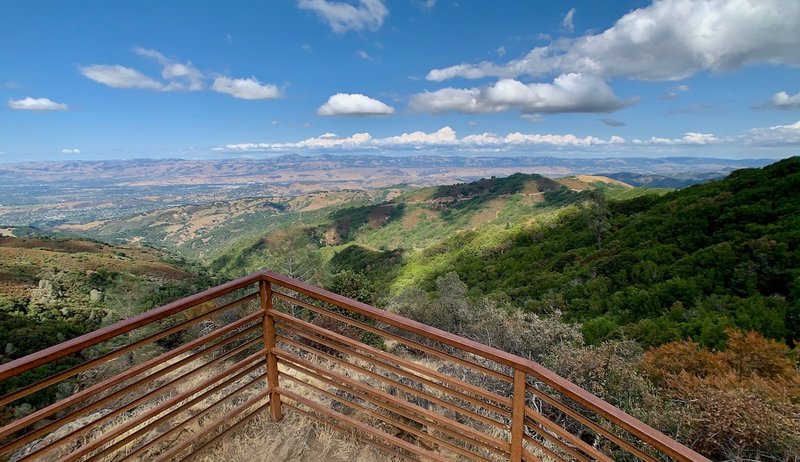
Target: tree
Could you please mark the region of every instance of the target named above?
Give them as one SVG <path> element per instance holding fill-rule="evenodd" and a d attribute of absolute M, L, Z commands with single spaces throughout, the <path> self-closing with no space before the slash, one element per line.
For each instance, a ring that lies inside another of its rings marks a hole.
<path fill-rule="evenodd" d="M 602 248 L 602 240 L 605 235 L 610 229 L 610 221 L 611 213 L 604 194 L 599 190 L 595 190 L 590 192 L 590 200 L 588 205 L 587 216 L 588 225 L 594 236 L 596 244 L 598 250 Z"/>

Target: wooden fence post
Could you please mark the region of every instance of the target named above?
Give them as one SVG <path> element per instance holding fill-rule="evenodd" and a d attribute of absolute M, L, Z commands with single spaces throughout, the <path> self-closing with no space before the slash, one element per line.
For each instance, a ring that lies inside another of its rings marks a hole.
<path fill-rule="evenodd" d="M 511 433 L 510 456 L 510 462 L 522 462 L 522 447 L 524 428 L 525 402 L 526 392 L 526 376 L 525 372 L 519 369 L 514 369 L 512 413 Z"/>
<path fill-rule="evenodd" d="M 273 421 L 278 421 L 282 419 L 282 413 L 280 397 L 276 390 L 279 386 L 279 379 L 277 361 L 277 357 L 274 353 L 274 349 L 276 344 L 276 337 L 273 316 L 268 313 L 273 308 L 271 283 L 262 279 L 259 283 L 260 300 L 261 308 L 264 312 L 263 324 L 264 344 L 267 351 L 267 378 L 268 386 L 271 390 L 270 397 L 270 415 Z"/>

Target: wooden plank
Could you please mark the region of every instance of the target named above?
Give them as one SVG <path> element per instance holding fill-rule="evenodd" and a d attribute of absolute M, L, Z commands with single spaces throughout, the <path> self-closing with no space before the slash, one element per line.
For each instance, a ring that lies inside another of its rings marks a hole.
<path fill-rule="evenodd" d="M 324 358 L 341 366 L 373 378 L 388 385 L 402 390 L 412 395 L 434 403 L 455 413 L 471 419 L 502 430 L 505 426 L 497 421 L 468 409 L 449 402 L 443 399 L 426 392 L 393 380 L 375 372 L 371 371 L 339 358 L 333 356 L 285 337 L 281 336 L 281 340 L 294 346 Z"/>
<path fill-rule="evenodd" d="M 524 429 L 525 398 L 526 394 L 525 385 L 525 372 L 515 368 L 514 375 L 513 403 L 512 412 L 511 435 L 511 447 L 510 462 L 522 462 L 522 445 Z"/>
<path fill-rule="evenodd" d="M 591 459 L 579 451 L 562 440 L 556 435 L 548 432 L 546 428 L 529 419 L 526 422 L 526 427 L 546 441 L 558 448 L 564 453 L 569 455 L 570 460 L 581 462 L 591 462 Z"/>
<path fill-rule="evenodd" d="M 414 414 L 411 404 L 396 399 L 389 400 L 384 397 L 374 395 L 371 387 L 351 380 L 343 376 L 337 378 L 335 373 L 329 373 L 336 378 L 336 381 L 322 375 L 321 367 L 319 372 L 292 362 L 292 360 L 284 359 L 285 363 L 292 369 L 306 376 L 325 383 L 331 386 L 345 391 L 350 394 L 381 408 L 436 431 L 447 435 L 468 445 L 476 448 L 488 450 L 502 456 L 507 453 L 477 440 L 462 432 L 456 431 L 439 423 Z M 292 376 L 289 374 L 283 375 L 288 378 Z"/>
<path fill-rule="evenodd" d="M 257 312 L 225 327 L 168 352 L 72 395 L 3 427 L 0 431 L 0 438 L 6 436 L 24 428 L 52 414 L 67 408 L 71 405 L 93 397 L 111 387 L 132 378 L 188 351 L 245 325 L 249 322 L 260 317 L 261 313 Z M 205 349 L 142 378 L 127 387 L 111 394 L 51 423 L 46 426 L 25 434 L 0 448 L 0 454 L 22 445 L 51 430 L 68 422 L 70 417 L 88 412 L 117 397 L 143 385 L 148 381 L 163 375 L 195 359 L 199 355 L 207 354 L 220 346 L 249 333 L 258 326 L 251 327 Z"/>
<path fill-rule="evenodd" d="M 252 386 L 263 382 L 256 379 L 244 385 L 192 416 L 151 440 L 138 447 L 137 449 L 127 455 L 123 460 L 131 460 L 138 456 L 154 445 L 168 438 L 174 434 L 182 430 L 189 424 L 195 422 L 209 414 L 223 404 L 237 397 Z M 175 441 L 170 444 L 170 449 L 166 454 L 162 454 L 155 460 L 163 460 L 184 449 L 187 445 L 192 443 L 207 432 L 204 431 L 199 434 L 195 434 L 178 445 Z M 243 406 L 257 402 L 269 396 L 269 388 L 265 390 L 249 397 L 246 402 L 236 407 L 235 411 L 239 412 Z M 203 425 L 209 432 L 215 428 L 211 425 Z"/>
<path fill-rule="evenodd" d="M 530 437 L 526 435 L 523 435 L 524 442 L 528 443 L 541 451 L 550 458 L 550 460 L 555 462 L 560 461 L 567 462 L 564 458 L 556 454 L 551 450 L 541 443 Z M 533 460 L 537 462 L 542 462 L 542 459 L 532 453 L 526 449 L 523 449 L 523 460 Z"/>
<path fill-rule="evenodd" d="M 192 326 L 221 312 L 240 304 L 245 303 L 256 298 L 258 294 L 254 293 L 219 307 L 207 313 L 183 322 L 166 330 L 154 334 L 108 353 L 55 375 L 3 396 L 0 400 L 0 407 L 5 405 L 51 385 L 55 383 L 78 374 L 102 363 L 106 362 L 146 344 L 154 342 L 167 336 Z"/>
<path fill-rule="evenodd" d="M 481 373 L 503 381 L 508 383 L 512 383 L 512 378 L 506 375 L 482 365 L 427 346 L 413 340 L 373 327 L 361 322 L 321 308 L 277 291 L 273 291 L 274 296 L 287 302 L 293 304 L 306 308 L 316 313 L 349 323 L 374 334 L 391 339 L 408 347 L 426 353 L 443 360 L 457 363 L 472 369 L 477 370 Z M 488 392 L 484 390 L 485 393 L 489 393 L 495 397 L 501 399 L 507 399 L 495 393 Z M 511 405 L 510 400 L 508 400 L 507 405 Z"/>
<path fill-rule="evenodd" d="M 276 341 L 275 322 L 272 314 L 272 294 L 271 283 L 263 280 L 259 284 L 259 288 L 261 308 L 264 314 L 263 321 L 263 328 L 264 342 L 268 352 L 266 359 L 267 361 L 267 379 L 269 388 L 276 389 L 279 385 L 279 373 L 277 365 L 278 361 L 273 351 L 275 347 Z M 274 390 L 270 397 L 270 415 L 273 421 L 280 421 L 282 417 L 281 404 L 280 396 Z"/>
<path fill-rule="evenodd" d="M 393 457 L 411 461 L 418 462 L 419 458 L 412 458 L 405 454 L 393 449 L 388 446 L 358 433 L 351 429 L 348 429 L 335 423 L 325 419 L 321 416 L 302 409 L 297 405 L 286 401 L 285 405 L 304 417 L 319 422 L 336 430 L 342 433 L 351 435 L 360 441 L 369 445 Z"/>
<path fill-rule="evenodd" d="M 284 374 L 285 378 L 299 385 L 309 389 L 333 401 L 339 402 L 385 423 L 400 429 L 419 438 L 435 445 L 442 445 L 452 451 L 476 461 L 489 462 L 493 462 L 488 459 L 484 458 L 456 445 L 442 439 L 437 439 L 433 436 L 403 423 L 390 418 L 389 416 L 383 415 L 369 408 L 343 398 L 294 376 Z"/>
<path fill-rule="evenodd" d="M 287 352 L 283 349 L 277 348 L 275 353 L 289 365 L 298 364 L 302 367 L 328 376 L 332 379 L 369 394 L 383 401 L 387 405 L 391 405 L 397 408 L 409 411 L 426 420 L 439 426 L 441 431 L 446 432 L 452 436 L 459 438 L 469 437 L 473 440 L 472 444 L 479 446 L 503 456 L 509 452 L 507 443 L 493 436 L 478 431 L 473 428 L 443 416 L 442 415 L 401 399 L 377 388 L 367 386 L 341 374 L 323 368 Z"/>
<path fill-rule="evenodd" d="M 91 332 L 51 347 L 39 351 L 7 363 L 0 365 L 0 381 L 30 370 L 42 365 L 59 359 L 140 327 L 162 319 L 166 317 L 255 283 L 260 280 L 259 272 L 246 276 L 157 308 L 153 309 L 103 328 Z"/>
<path fill-rule="evenodd" d="M 298 320 L 296 321 L 304 323 L 301 325 L 319 336 L 311 335 L 301 329 L 288 327 L 284 323 L 281 327 L 288 331 L 314 342 L 320 343 L 343 353 L 343 347 L 321 337 L 324 336 L 337 341 L 352 348 L 345 351 L 359 358 L 366 362 L 401 376 L 406 376 L 440 391 L 502 416 L 510 416 L 509 411 L 495 404 L 472 397 L 454 388 L 456 384 L 448 381 L 450 377 L 442 373 L 440 380 L 452 386 L 446 386 L 415 374 L 411 374 L 399 367 L 403 367 L 425 374 L 431 372 L 429 368 L 416 364 L 409 360 L 383 352 L 375 348 L 333 332 L 325 330 L 306 322 Z M 397 366 L 376 361 L 375 358 L 352 350 L 362 350 L 389 362 L 396 364 Z"/>
<path fill-rule="evenodd" d="M 258 339 L 254 339 L 215 359 L 172 380 L 155 390 L 145 394 L 129 402 L 114 409 L 91 422 L 86 423 L 57 439 L 25 456 L 24 460 L 37 458 L 58 446 L 62 441 L 73 440 L 95 429 L 95 425 L 101 422 L 110 420 L 123 413 L 147 402 L 171 390 L 174 385 L 200 372 L 241 352 L 254 345 Z M 134 383 L 133 385 L 104 398 L 98 404 L 93 402 L 91 406 L 97 406 L 130 393 L 140 387 Z M 63 425 L 62 419 L 54 422 L 41 429 L 45 432 L 58 428 Z M 85 407 L 77 412 L 84 415 Z M 73 413 L 68 417 L 73 418 L 77 413 Z"/>
<path fill-rule="evenodd" d="M 270 282 L 393 326 L 514 368 L 518 368 L 537 379 L 552 387 L 589 410 L 615 423 L 638 438 L 677 460 L 693 462 L 711 462 L 709 459 L 692 450 L 585 390 L 532 361 L 477 342 L 371 306 L 271 271 L 261 271 L 261 276 Z"/>
<path fill-rule="evenodd" d="M 646 462 L 658 462 L 655 458 L 645 453 L 628 442 L 579 413 L 563 403 L 535 387 L 528 384 L 528 391 L 543 400 L 543 401 L 559 410 L 578 422 L 586 426 L 594 431 L 640 459 Z"/>
<path fill-rule="evenodd" d="M 260 413 L 268 409 L 270 403 L 268 402 L 260 406 L 235 423 L 195 450 L 185 458 L 181 459 L 181 462 L 190 462 L 200 455 L 201 452 L 218 442 L 223 438 L 230 433 L 238 430 L 245 425 Z"/>
<path fill-rule="evenodd" d="M 529 408 L 525 408 L 525 416 L 529 418 L 551 432 L 573 445 L 584 453 L 589 455 L 596 460 L 603 462 L 613 462 L 613 459 L 582 440 L 548 419 L 538 412 Z"/>
<path fill-rule="evenodd" d="M 341 423 L 343 423 L 371 436 L 381 439 L 388 443 L 406 450 L 412 453 L 437 462 L 449 462 L 448 459 L 438 454 L 410 443 L 394 436 L 375 430 L 369 426 L 357 420 L 345 415 L 332 410 L 289 390 L 283 388 L 279 388 L 279 393 L 318 412 L 325 414 Z"/>
<path fill-rule="evenodd" d="M 66 457 L 59 459 L 58 462 L 71 462 L 112 441 L 118 436 L 152 419 L 153 421 L 130 433 L 85 461 L 96 460 L 128 442 L 136 439 L 148 430 L 165 422 L 171 416 L 175 415 L 201 401 L 219 390 L 241 378 L 260 367 L 257 363 L 239 371 L 263 354 L 258 352 L 230 369 L 217 374 L 198 385 L 166 401 L 150 408 L 146 412 L 104 434 L 99 438 L 91 441 Z M 169 410 L 173 406 L 213 385 L 213 387 L 194 397 L 174 409 Z M 159 415 L 168 410 L 166 414 Z"/>

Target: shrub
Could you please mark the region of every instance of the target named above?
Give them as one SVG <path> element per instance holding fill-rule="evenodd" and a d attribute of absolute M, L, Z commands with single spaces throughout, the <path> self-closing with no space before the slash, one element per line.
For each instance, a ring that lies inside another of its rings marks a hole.
<path fill-rule="evenodd" d="M 670 343 L 647 352 L 642 363 L 643 369 L 660 387 L 660 394 L 674 403 L 673 418 L 679 427 L 682 440 L 693 442 L 693 448 L 715 459 L 768 459 L 783 460 L 800 453 L 800 421 L 796 418 L 800 413 L 800 376 L 789 350 L 785 345 L 766 338 L 757 333 L 728 330 L 727 350 L 711 351 L 690 340 Z"/>

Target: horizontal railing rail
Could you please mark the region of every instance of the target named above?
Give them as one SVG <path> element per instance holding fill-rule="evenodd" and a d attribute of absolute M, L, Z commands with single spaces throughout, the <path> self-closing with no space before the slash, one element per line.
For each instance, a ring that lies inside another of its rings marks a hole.
<path fill-rule="evenodd" d="M 281 420 L 285 409 L 346 433 L 383 452 L 404 460 L 547 461 L 675 460 L 704 462 L 708 459 L 536 363 L 270 271 L 257 272 L 0 366 L 0 385 L 12 383 L 18 386 L 0 397 L 0 417 L 13 415 L 13 420 L 0 423 L 0 456 L 17 460 L 190 460 L 220 443 L 261 412 L 268 412 L 272 420 Z M 53 373 L 40 379 L 43 370 Z"/>

